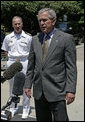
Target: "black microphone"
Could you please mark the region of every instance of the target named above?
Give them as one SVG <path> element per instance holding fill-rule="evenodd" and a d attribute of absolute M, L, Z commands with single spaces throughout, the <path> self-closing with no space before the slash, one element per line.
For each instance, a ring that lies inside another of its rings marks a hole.
<path fill-rule="evenodd" d="M 17 96 L 24 94 L 23 93 L 23 89 L 25 81 L 25 74 L 23 72 L 20 72 L 16 73 L 14 77 L 14 81 L 12 93 Z"/>
<path fill-rule="evenodd" d="M 16 73 L 21 71 L 23 67 L 21 63 L 18 61 L 17 61 L 12 64 L 4 71 L 3 76 L 1 76 L 1 82 L 4 83 L 5 81 L 10 79 L 13 78 Z"/>

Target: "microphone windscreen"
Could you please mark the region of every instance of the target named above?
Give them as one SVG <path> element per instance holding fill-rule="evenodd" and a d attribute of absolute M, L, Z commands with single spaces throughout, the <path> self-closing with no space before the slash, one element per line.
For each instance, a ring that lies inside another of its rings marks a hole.
<path fill-rule="evenodd" d="M 2 75 L 1 78 L 1 83 L 4 83 L 6 80 Z"/>
<path fill-rule="evenodd" d="M 4 71 L 3 76 L 6 80 L 8 80 L 12 78 L 13 76 L 14 78 L 14 76 L 17 72 L 21 71 L 23 67 L 21 63 L 17 61 L 12 64 Z"/>
<path fill-rule="evenodd" d="M 15 74 L 14 79 L 13 89 L 12 92 L 13 94 L 19 96 L 17 95 L 22 95 L 23 93 L 23 89 L 25 81 L 25 74 L 21 72 L 19 72 Z"/>

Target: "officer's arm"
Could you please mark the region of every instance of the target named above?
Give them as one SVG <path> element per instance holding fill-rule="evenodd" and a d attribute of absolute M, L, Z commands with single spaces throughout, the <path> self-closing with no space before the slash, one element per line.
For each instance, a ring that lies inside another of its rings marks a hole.
<path fill-rule="evenodd" d="M 4 51 L 6 57 L 8 60 L 8 51 Z"/>

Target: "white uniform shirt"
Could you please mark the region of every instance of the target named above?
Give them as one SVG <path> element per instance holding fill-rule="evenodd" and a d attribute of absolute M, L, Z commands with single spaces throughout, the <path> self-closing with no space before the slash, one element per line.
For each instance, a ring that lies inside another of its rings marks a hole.
<path fill-rule="evenodd" d="M 32 40 L 32 36 L 28 35 L 22 30 L 22 33 L 20 34 L 16 34 L 13 32 L 6 36 L 3 42 L 2 46 L 2 50 L 8 51 L 8 57 L 10 58 L 15 57 L 13 58 L 22 57 L 28 57 L 30 49 L 31 42 Z"/>

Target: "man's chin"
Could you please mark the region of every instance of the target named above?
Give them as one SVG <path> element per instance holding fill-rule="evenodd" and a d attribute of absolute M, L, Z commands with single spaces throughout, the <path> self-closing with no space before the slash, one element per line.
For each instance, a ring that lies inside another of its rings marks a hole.
<path fill-rule="evenodd" d="M 15 31 L 16 34 L 19 34 L 23 31 Z"/>
<path fill-rule="evenodd" d="M 44 33 L 47 33 L 46 29 L 44 29 L 40 30 Z"/>

